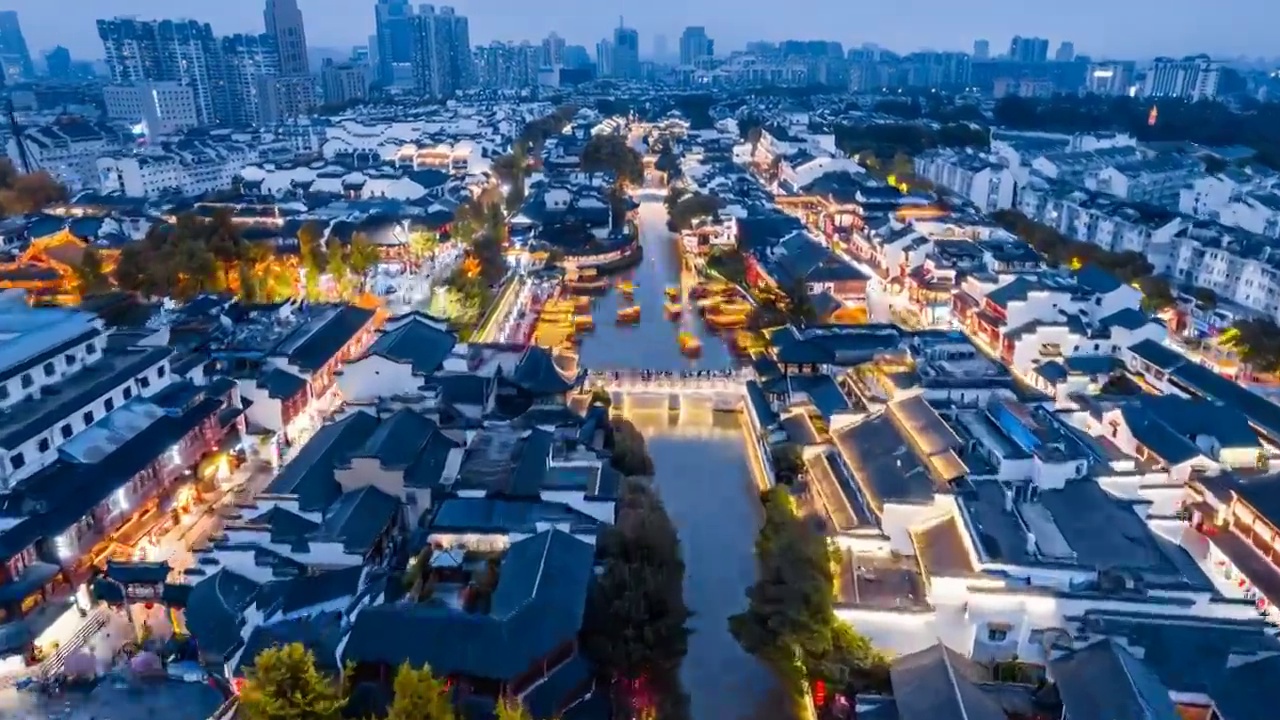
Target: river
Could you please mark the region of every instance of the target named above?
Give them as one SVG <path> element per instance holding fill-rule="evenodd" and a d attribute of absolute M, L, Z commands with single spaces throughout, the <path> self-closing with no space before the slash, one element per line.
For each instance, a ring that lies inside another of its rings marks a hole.
<path fill-rule="evenodd" d="M 746 608 L 745 590 L 756 580 L 755 540 L 762 514 L 751 473 L 739 415 L 691 408 L 678 417 L 667 412 L 664 401 L 658 411 L 633 411 L 629 417 L 646 437 L 655 468 L 655 483 L 680 536 L 686 567 L 685 599 L 693 614 L 688 655 L 682 667 L 683 684 L 691 696 L 693 720 L 739 720 L 755 717 L 768 705 L 777 686 L 766 667 L 742 650 L 728 630 L 728 617 Z M 664 318 L 665 288 L 680 283 L 681 263 L 677 246 L 666 226 L 667 218 L 662 189 L 640 191 L 639 230 L 645 257 L 641 264 L 625 275 L 635 284 L 634 303 L 641 305 L 641 321 L 635 325 L 615 325 L 615 310 L 630 304 L 617 290 L 595 300 L 596 330 L 584 337 L 579 350 L 582 366 L 596 370 L 646 369 L 663 371 L 729 369 L 734 361 L 727 347 L 687 305 L 680 323 Z M 703 342 L 702 357 L 690 360 L 680 353 L 677 338 L 681 330 L 695 333 Z"/>

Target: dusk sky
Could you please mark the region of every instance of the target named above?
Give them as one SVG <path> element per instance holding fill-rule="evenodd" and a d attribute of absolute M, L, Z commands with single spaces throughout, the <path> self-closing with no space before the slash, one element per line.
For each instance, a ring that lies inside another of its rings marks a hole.
<path fill-rule="evenodd" d="M 893 50 L 942 49 L 970 50 L 973 38 L 989 38 L 993 54 L 1005 49 L 1012 34 L 1048 37 L 1054 47 L 1063 39 L 1073 40 L 1078 52 L 1098 56 L 1138 58 L 1203 52 L 1226 57 L 1279 55 L 1275 29 L 1280 26 L 1280 0 L 1227 0 L 1209 5 L 1197 0 L 981 0 L 960 3 L 953 0 L 782 0 L 778 2 L 739 0 L 457 0 L 451 4 L 469 17 L 473 45 L 498 40 L 538 40 L 554 29 L 571 43 L 589 46 L 610 33 L 621 13 L 640 33 L 643 54 L 651 52 L 655 34 L 665 34 L 673 52 L 684 25 L 705 25 L 721 53 L 740 48 L 749 40 L 815 39 L 838 40 L 851 47 L 869 41 Z M 216 34 L 263 31 L 263 0 L 0 0 L 0 9 L 16 9 L 33 55 L 61 43 L 79 58 L 100 58 L 103 50 L 96 34 L 96 18 L 133 14 L 143 19 L 191 18 L 211 23 Z M 300 0 L 310 46 L 344 48 L 364 43 L 373 30 L 374 0 Z"/>

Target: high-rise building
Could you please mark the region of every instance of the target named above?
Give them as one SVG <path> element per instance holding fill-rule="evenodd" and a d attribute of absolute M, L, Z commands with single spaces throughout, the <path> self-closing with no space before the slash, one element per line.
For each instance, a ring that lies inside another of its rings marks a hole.
<path fill-rule="evenodd" d="M 564 52 L 564 66 L 573 69 L 578 69 L 592 67 L 594 64 L 586 47 L 581 45 L 567 45 Z"/>
<path fill-rule="evenodd" d="M 1046 38 L 1014 36 L 1011 40 L 1008 59 L 1021 62 L 1046 62 L 1048 55 L 1049 42 Z"/>
<path fill-rule="evenodd" d="M 414 12 L 409 0 L 378 0 L 375 7 L 377 71 L 378 81 L 386 86 L 408 87 L 414 85 L 415 80 L 412 62 L 414 38 L 412 23 Z"/>
<path fill-rule="evenodd" d="M 696 66 L 702 59 L 713 57 L 713 42 L 707 35 L 705 27 L 701 26 L 690 26 L 685 29 L 680 40 L 680 64 L 684 66 Z"/>
<path fill-rule="evenodd" d="M 271 35 L 264 33 L 259 35 L 237 34 L 221 38 L 222 74 L 222 86 L 219 95 L 219 115 L 223 122 L 243 126 L 254 126 L 266 121 L 264 109 L 264 95 L 276 92 L 271 83 L 278 77 L 279 59 L 274 39 Z"/>
<path fill-rule="evenodd" d="M 1091 64 L 1088 68 L 1086 78 L 1085 91 L 1091 94 L 1110 96 L 1126 95 L 1134 81 L 1135 67 L 1134 61 L 1108 61 Z"/>
<path fill-rule="evenodd" d="M 168 81 L 177 82 L 191 88 L 196 105 L 199 122 L 203 125 L 215 123 L 219 118 L 215 108 L 215 96 L 218 92 L 221 65 L 218 45 L 209 24 L 190 20 L 171 20 L 145 21 L 132 18 L 116 18 L 97 22 L 113 84 L 124 85 L 146 81 Z"/>
<path fill-rule="evenodd" d="M 53 79 L 60 80 L 72 79 L 73 75 L 72 58 L 68 49 L 59 45 L 45 54 L 45 60 L 49 76 Z"/>
<path fill-rule="evenodd" d="M 17 12 L 13 11 L 2 11 L 0 15 L 0 68 L 3 72 L 3 79 L 8 82 L 34 77 L 34 71 L 28 47 L 21 29 Z"/>
<path fill-rule="evenodd" d="M 274 38 L 279 58 L 279 71 L 281 76 L 301 76 L 310 74 L 304 20 L 296 0 L 266 0 L 264 12 L 264 23 L 266 33 Z"/>
<path fill-rule="evenodd" d="M 545 41 L 541 46 L 535 46 L 527 42 L 517 44 L 511 43 L 495 42 L 476 48 L 475 54 L 477 74 L 479 85 L 485 89 L 504 90 L 520 89 L 535 86 L 538 81 L 539 70 L 543 63 L 546 46 Z"/>
<path fill-rule="evenodd" d="M 974 41 L 973 46 L 973 60 L 986 60 L 990 58 L 990 44 L 988 40 L 984 39 L 979 39 Z"/>
<path fill-rule="evenodd" d="M 669 50 L 667 37 L 663 34 L 655 34 L 653 41 L 653 60 L 661 62 L 667 59 Z"/>
<path fill-rule="evenodd" d="M 614 46 L 612 41 L 606 38 L 598 42 L 596 46 L 596 71 L 597 77 L 612 77 L 614 74 Z"/>
<path fill-rule="evenodd" d="M 411 64 L 415 88 L 423 95 L 439 98 L 449 97 L 471 86 L 473 75 L 473 56 L 469 36 L 469 22 L 465 16 L 458 15 L 453 7 L 445 6 L 437 10 L 434 6 L 423 4 L 412 20 Z"/>
<path fill-rule="evenodd" d="M 613 64 L 613 76 L 626 79 L 638 79 L 641 75 L 641 69 L 639 57 L 639 39 L 638 32 L 634 29 L 626 27 L 620 23 L 619 27 L 615 29 L 613 42 L 612 44 L 614 57 Z"/>
<path fill-rule="evenodd" d="M 1142 90 L 1143 96 L 1185 98 L 1193 101 L 1214 99 L 1219 93 L 1219 85 L 1222 78 L 1222 64 L 1213 61 L 1206 54 L 1175 59 L 1167 57 L 1156 57 L 1151 67 L 1147 69 Z"/>
<path fill-rule="evenodd" d="M 321 70 L 321 75 L 324 103 L 338 105 L 363 100 L 367 97 L 368 85 L 368 67 L 355 62 L 337 64 L 330 60 L 325 60 Z"/>
<path fill-rule="evenodd" d="M 565 40 L 552 31 L 542 42 L 541 53 L 541 65 L 554 68 L 565 66 Z"/>
<path fill-rule="evenodd" d="M 1070 62 L 1075 59 L 1075 52 L 1073 43 L 1069 41 L 1062 41 L 1055 53 L 1054 59 L 1058 62 Z"/>
<path fill-rule="evenodd" d="M 198 126 L 196 107 L 191 88 L 176 82 L 139 82 L 131 85 L 115 85 L 104 88 L 104 102 L 106 117 L 133 125 L 140 125 L 148 139 L 169 135 Z"/>

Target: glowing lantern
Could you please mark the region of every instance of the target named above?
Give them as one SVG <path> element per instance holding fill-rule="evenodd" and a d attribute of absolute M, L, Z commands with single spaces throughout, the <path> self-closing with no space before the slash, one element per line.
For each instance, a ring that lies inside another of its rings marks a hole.
<path fill-rule="evenodd" d="M 813 695 L 815 706 L 819 708 L 825 706 L 826 692 L 825 682 L 820 679 L 814 681 L 813 688 Z"/>

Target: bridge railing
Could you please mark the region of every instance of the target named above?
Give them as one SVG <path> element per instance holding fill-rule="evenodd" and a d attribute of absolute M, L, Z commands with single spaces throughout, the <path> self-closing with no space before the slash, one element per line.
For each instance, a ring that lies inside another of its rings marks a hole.
<path fill-rule="evenodd" d="M 625 370 L 613 371 L 589 371 L 586 383 L 587 387 L 611 389 L 638 389 L 651 388 L 655 390 L 672 389 L 739 389 L 742 383 L 754 377 L 754 373 L 749 369 L 739 369 L 720 371 L 674 371 L 668 372 Z"/>

